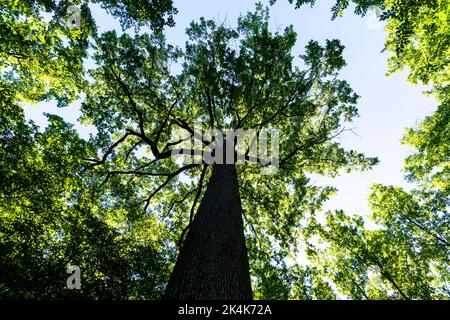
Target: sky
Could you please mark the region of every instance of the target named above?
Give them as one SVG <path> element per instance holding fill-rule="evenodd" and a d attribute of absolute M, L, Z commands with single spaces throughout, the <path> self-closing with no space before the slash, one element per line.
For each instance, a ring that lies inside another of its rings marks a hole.
<path fill-rule="evenodd" d="M 358 106 L 360 117 L 348 126 L 354 131 L 340 136 L 340 141 L 344 147 L 362 152 L 369 156 L 377 156 L 381 163 L 368 172 L 345 174 L 333 179 L 313 176 L 311 182 L 318 185 L 333 185 L 340 191 L 325 204 L 325 210 L 343 209 L 348 214 L 368 215 L 370 211 L 367 205 L 367 199 L 370 192 L 369 187 L 374 183 L 411 188 L 403 179 L 403 159 L 413 151 L 399 143 L 407 127 L 414 127 L 426 116 L 432 113 L 437 105 L 435 100 L 422 94 L 423 88 L 406 82 L 406 72 L 386 77 L 388 53 L 381 53 L 386 36 L 381 23 L 376 20 L 373 13 L 365 17 L 356 16 L 350 8 L 345 12 L 343 17 L 331 21 L 332 0 L 317 1 L 317 5 L 313 8 L 305 6 L 297 10 L 286 0 L 279 0 L 270 10 L 272 29 L 281 30 L 292 24 L 297 34 L 297 44 L 293 51 L 294 57 L 304 53 L 303 49 L 309 40 L 316 40 L 323 44 L 326 39 L 339 39 L 345 46 L 344 55 L 347 65 L 340 73 L 340 78 L 348 81 L 355 92 L 361 96 Z M 191 21 L 204 17 L 226 23 L 235 26 L 238 16 L 255 9 L 255 2 L 251 0 L 174 0 L 174 6 L 180 11 L 175 17 L 176 27 L 166 29 L 166 35 L 169 43 L 183 47 L 186 40 L 185 30 Z M 31 106 L 25 106 L 26 117 L 33 120 L 43 128 L 46 124 L 43 112 L 60 115 L 67 121 L 73 123 L 82 137 L 86 138 L 96 130 L 87 126 L 79 124 L 77 120 L 80 116 L 79 103 L 75 103 L 67 108 L 57 108 L 55 103 L 50 102 Z M 100 26 L 100 32 L 113 28 L 120 29 L 120 25 L 96 6 L 93 14 Z M 269 4 L 267 0 L 262 4 Z"/>

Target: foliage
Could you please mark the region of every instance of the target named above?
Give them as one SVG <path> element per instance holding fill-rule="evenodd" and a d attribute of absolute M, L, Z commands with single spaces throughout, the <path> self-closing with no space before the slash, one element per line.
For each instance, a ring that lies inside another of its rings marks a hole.
<path fill-rule="evenodd" d="M 92 186 L 86 191 L 93 178 L 82 159 L 85 155 L 93 152 L 92 146 L 86 141 L 80 139 L 75 131 L 59 117 L 48 115 L 49 124 L 44 132 L 39 132 L 34 124 L 25 122 L 22 110 L 9 99 L 3 99 L 0 129 L 1 191 L 0 218 L 0 264 L 2 271 L 0 279 L 0 297 L 5 298 L 96 298 L 152 298 L 159 297 L 167 276 L 166 258 L 155 250 L 162 251 L 162 244 L 151 235 L 157 233 L 157 224 L 124 219 L 123 223 L 128 223 L 127 228 L 121 232 L 107 218 L 108 211 L 119 210 L 99 202 L 99 192 Z M 83 275 L 81 292 L 68 290 L 65 282 L 68 276 L 65 272 L 68 265 L 80 266 Z"/>
<path fill-rule="evenodd" d="M 342 55 L 343 47 L 337 40 L 327 41 L 323 47 L 313 40 L 307 46 L 303 58 L 306 70 L 293 67 L 291 51 L 297 37 L 290 26 L 281 33 L 271 33 L 268 26 L 268 12 L 258 5 L 256 12 L 240 17 L 237 28 L 233 29 L 203 19 L 187 28 L 189 39 L 184 50 L 174 48 L 166 44 L 160 35 L 141 34 L 134 37 L 126 34 L 119 37 L 114 31 L 103 34 L 99 39 L 94 56 L 98 67 L 91 72 L 92 79 L 86 92 L 86 100 L 82 103 L 83 118 L 86 123 L 95 125 L 99 132 L 94 142 L 104 151 L 101 160 L 91 159 L 99 174 L 105 176 L 105 185 L 121 183 L 141 191 L 135 198 L 132 206 L 165 222 L 169 234 L 189 224 L 205 186 L 209 173 L 208 165 L 190 164 L 180 165 L 170 155 L 182 142 L 172 139 L 176 129 L 183 129 L 195 140 L 192 124 L 201 119 L 205 128 L 232 129 L 256 129 L 275 127 L 280 130 L 280 172 L 273 176 L 261 175 L 261 165 L 238 164 L 238 175 L 245 218 L 247 223 L 246 230 L 252 268 L 256 275 L 265 275 L 273 263 L 282 267 L 284 257 L 296 248 L 296 236 L 305 211 L 317 209 L 333 189 L 310 186 L 307 173 L 336 175 L 340 169 L 351 170 L 364 170 L 376 163 L 376 159 L 368 158 L 354 151 L 346 151 L 333 139 L 344 131 L 343 123 L 348 122 L 357 115 L 356 104 L 358 98 L 345 81 L 337 78 L 338 71 L 345 65 Z M 172 63 L 178 63 L 183 67 L 176 76 L 169 71 Z M 269 292 L 262 287 L 271 284 L 260 282 L 262 292 Z M 280 248 L 272 254 L 274 242 Z"/>
<path fill-rule="evenodd" d="M 369 202 L 372 212 L 370 218 L 379 225 L 379 230 L 366 230 L 363 218 L 351 218 L 342 212 L 328 213 L 326 224 L 319 224 L 313 219 L 312 228 L 305 233 L 310 242 L 309 255 L 316 266 L 321 265 L 322 276 L 330 278 L 342 295 L 357 299 L 449 299 L 449 218 L 448 213 L 450 136 L 449 97 L 448 93 L 449 75 L 449 1 L 386 0 L 382 1 L 353 1 L 356 5 L 355 13 L 364 15 L 373 4 L 382 9 L 381 19 L 387 21 L 387 33 L 386 48 L 391 54 L 388 63 L 388 74 L 408 68 L 409 73 L 408 80 L 415 84 L 419 83 L 432 86 L 430 92 L 440 103 L 435 113 L 429 116 L 415 129 L 408 129 L 402 142 L 416 151 L 405 159 L 406 180 L 415 184 L 415 188 L 410 191 L 391 186 L 373 185 Z M 350 1 L 338 1 L 332 9 L 334 18 L 350 5 Z M 307 3 L 314 5 L 314 1 L 297 1 L 297 7 Z M 377 281 L 373 281 L 374 267 Z"/>
<path fill-rule="evenodd" d="M 20 99 L 30 102 L 36 102 L 44 100 L 57 99 L 59 106 L 65 106 L 78 98 L 81 88 L 85 82 L 84 73 L 84 64 L 88 56 L 87 51 L 96 33 L 96 23 L 91 14 L 90 1 L 80 1 L 29 0 L 25 1 L 3 0 L 0 3 L 0 57 L 1 79 L 13 85 Z M 165 24 L 173 25 L 172 15 L 176 13 L 171 0 L 138 1 L 131 1 L 125 2 L 96 0 L 91 3 L 99 3 L 120 20 L 124 28 L 130 27 L 136 22 L 138 26 L 149 26 L 156 30 L 161 30 Z M 73 28 L 68 22 L 70 5 L 77 5 L 80 11 L 80 27 Z"/>
<path fill-rule="evenodd" d="M 121 23 L 123 28 L 127 28 L 133 26 L 149 26 L 155 30 L 161 30 L 166 26 L 173 26 L 174 24 L 173 16 L 178 12 L 173 6 L 172 0 L 127 0 L 123 1 L 111 0 L 92 0 L 96 3 L 99 3 L 111 13 L 114 17 L 118 18 Z"/>
<path fill-rule="evenodd" d="M 85 156 L 96 154 L 92 144 L 79 138 L 75 131 L 59 117 L 47 114 L 49 125 L 42 132 L 34 123 L 25 121 L 22 103 L 56 99 L 61 107 L 78 98 L 85 80 L 82 60 L 87 57 L 89 38 L 95 35 L 96 29 L 86 4 L 81 6 L 82 28 L 78 30 L 69 29 L 65 21 L 68 1 L 1 1 L 0 60 L 1 69 L 0 84 L 0 198 L 0 263 L 2 271 L 0 279 L 0 297 L 9 299 L 78 298 L 158 298 L 168 277 L 167 266 L 173 256 L 156 237 L 158 233 L 158 224 L 151 220 L 122 218 L 120 229 L 112 218 L 116 214 L 125 212 L 126 208 L 110 205 L 107 200 L 107 190 L 98 188 L 100 184 L 86 165 Z M 82 271 L 82 291 L 72 291 L 66 288 L 66 268 L 70 265 L 78 265 Z"/>
<path fill-rule="evenodd" d="M 262 175 L 263 164 L 251 164 L 246 148 L 238 150 L 246 161 L 237 165 L 244 221 L 255 299 L 334 299 L 344 296 L 356 299 L 440 299 L 449 297 L 449 198 L 448 13 L 446 1 L 354 1 L 357 14 L 365 14 L 371 5 L 379 5 L 388 24 L 387 49 L 391 52 L 390 73 L 409 66 L 411 82 L 430 84 L 441 106 L 416 129 L 410 129 L 403 141 L 417 150 L 405 162 L 406 178 L 417 185 L 413 191 L 375 184 L 370 200 L 373 219 L 381 228 L 369 231 L 362 218 L 349 216 L 340 211 L 327 214 L 326 224 L 317 220 L 322 205 L 336 189 L 312 185 L 310 174 L 335 176 L 344 171 L 367 170 L 378 161 L 353 150 L 344 150 L 336 138 L 346 130 L 346 125 L 356 117 L 358 96 L 338 74 L 345 65 L 342 55 L 344 47 L 338 40 L 309 41 L 302 56 L 302 67 L 294 66 L 292 52 L 297 38 L 292 26 L 273 34 L 269 28 L 269 11 L 258 4 L 255 11 L 239 18 L 236 29 L 205 19 L 192 23 L 186 31 L 189 38 L 184 49 L 167 44 L 161 29 L 173 23 L 174 9 L 170 0 L 136 1 L 84 1 L 81 5 L 82 29 L 69 29 L 65 20 L 69 1 L 1 1 L 0 34 L 0 268 L 0 297 L 5 298 L 48 298 L 127 299 L 160 298 L 180 244 L 195 214 L 212 169 L 205 163 L 183 163 L 171 155 L 184 144 L 175 134 L 183 130 L 190 141 L 197 141 L 192 124 L 202 120 L 203 129 L 280 129 L 280 170 L 274 175 Z M 81 101 L 82 122 L 96 126 L 97 136 L 82 140 L 71 126 L 55 115 L 47 115 L 49 124 L 43 131 L 24 117 L 22 103 L 53 100 L 63 107 L 76 100 Z M 123 29 L 135 27 L 135 34 L 110 31 L 99 35 L 89 9 L 97 2 L 121 22 Z M 67 265 L 78 265 L 82 271 L 82 291 L 71 291 L 65 287 Z M 351 1 L 338 0 L 333 8 L 333 18 L 341 15 Z M 295 263 L 296 255 L 305 244 L 309 265 Z M 210 141 L 197 144 L 193 153 L 206 149 Z M 315 4 L 310 0 L 303 0 L 296 5 Z M 85 65 L 89 58 L 95 63 L 89 69 Z"/>
<path fill-rule="evenodd" d="M 387 34 L 386 48 L 391 54 L 388 63 L 389 69 L 388 73 L 392 73 L 407 67 L 409 72 L 409 80 L 414 83 L 432 84 L 436 90 L 441 91 L 448 95 L 450 39 L 449 25 L 450 21 L 448 0 L 353 0 L 337 0 L 336 4 L 332 7 L 333 19 L 340 15 L 353 1 L 356 14 L 365 15 L 367 11 L 376 8 L 381 11 L 380 19 L 387 22 L 386 30 Z M 314 5 L 315 1 L 311 0 L 297 0 L 296 9 L 305 4 Z M 289 0 L 292 4 L 293 0 Z"/>

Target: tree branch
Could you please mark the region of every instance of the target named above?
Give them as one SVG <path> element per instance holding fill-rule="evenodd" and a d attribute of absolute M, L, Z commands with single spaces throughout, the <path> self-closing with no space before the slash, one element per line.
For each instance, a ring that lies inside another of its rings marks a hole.
<path fill-rule="evenodd" d="M 197 190 L 190 212 L 189 221 L 188 225 L 184 228 L 180 236 L 178 243 L 178 247 L 181 248 L 181 246 L 184 240 L 184 237 L 186 233 L 189 229 L 192 224 L 194 216 L 195 210 L 196 205 L 200 196 L 203 187 L 203 183 L 207 168 L 206 164 L 205 166 L 204 164 L 202 171 L 199 181 Z"/>
<path fill-rule="evenodd" d="M 103 156 L 101 160 L 89 159 L 84 159 L 88 161 L 94 162 L 93 166 L 95 166 L 100 165 L 105 163 L 108 157 L 114 150 L 118 145 L 125 141 L 130 134 L 128 133 L 127 133 L 123 136 L 112 145 L 109 148 Z"/>
<path fill-rule="evenodd" d="M 151 193 L 149 197 L 144 201 L 146 204 L 144 207 L 144 212 L 148 210 L 147 209 L 150 204 L 151 199 L 163 188 L 175 177 L 181 173 L 189 169 L 194 168 L 200 166 L 199 164 L 190 164 L 180 168 L 174 172 L 168 175 L 166 181 L 165 179 L 164 183 L 159 186 L 155 191 Z"/>

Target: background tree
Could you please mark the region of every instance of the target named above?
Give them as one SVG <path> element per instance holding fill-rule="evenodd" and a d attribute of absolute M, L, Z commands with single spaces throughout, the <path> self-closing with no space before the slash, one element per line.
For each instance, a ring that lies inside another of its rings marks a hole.
<path fill-rule="evenodd" d="M 312 245 L 309 252 L 312 260 L 322 266 L 323 277 L 328 277 L 336 284 L 342 294 L 358 299 L 449 299 L 449 272 L 450 244 L 449 211 L 448 148 L 448 121 L 442 126 L 436 128 L 434 121 L 437 117 L 438 112 L 424 121 L 418 131 L 411 131 L 404 140 L 418 149 L 425 144 L 436 152 L 430 154 L 433 159 L 432 164 L 428 156 L 420 157 L 420 151 L 406 159 L 405 164 L 408 179 L 414 181 L 417 187 L 410 191 L 391 186 L 373 185 L 370 200 L 372 212 L 370 218 L 380 226 L 379 230 L 372 231 L 366 230 L 362 218 L 352 219 L 341 212 L 329 213 L 326 226 L 317 224 L 311 235 L 319 234 L 324 243 L 320 245 Z M 436 148 L 432 141 L 422 140 L 428 138 L 429 129 L 439 134 L 443 133 L 447 140 Z M 370 276 L 371 268 L 378 273 L 379 281 L 373 283 Z"/>
<path fill-rule="evenodd" d="M 411 192 L 394 186 L 373 185 L 369 203 L 372 210 L 371 219 L 382 228 L 376 231 L 366 230 L 362 219 L 352 219 L 341 212 L 329 213 L 326 225 L 315 224 L 314 231 L 308 230 L 307 237 L 313 240 L 313 235 L 320 235 L 323 244 L 312 244 L 309 252 L 312 260 L 321 265 L 322 275 L 334 283 L 342 294 L 359 299 L 449 299 L 449 260 L 450 256 L 449 241 L 449 157 L 450 153 L 449 62 L 449 1 L 407 1 L 397 0 L 375 1 L 355 1 L 355 13 L 363 15 L 374 5 L 383 10 L 380 19 L 387 22 L 386 48 L 392 54 L 388 61 L 388 75 L 409 68 L 408 80 L 415 84 L 429 85 L 431 89 L 426 93 L 435 96 L 440 104 L 435 113 L 428 117 L 415 129 L 408 129 L 402 142 L 412 147 L 415 151 L 405 159 L 405 178 L 416 186 Z M 333 19 L 341 14 L 349 5 L 350 1 L 337 1 L 333 9 Z M 307 3 L 313 5 L 315 1 L 297 1 L 297 7 Z M 373 281 L 374 267 L 379 281 Z"/>
<path fill-rule="evenodd" d="M 0 262 L 2 273 L 0 280 L 0 297 L 9 299 L 74 298 L 159 298 L 167 279 L 167 265 L 170 255 L 164 248 L 164 244 L 155 238 L 158 233 L 158 224 L 150 219 L 133 219 L 122 203 L 115 203 L 106 190 L 98 187 L 101 183 L 90 172 L 82 158 L 95 153 L 92 144 L 78 137 L 75 131 L 59 117 L 48 115 L 49 126 L 42 132 L 34 123 L 25 121 L 22 103 L 56 99 L 61 107 L 77 99 L 85 80 L 83 62 L 87 57 L 87 47 L 95 38 L 95 22 L 90 15 L 89 2 L 75 3 L 81 7 L 81 29 L 69 29 L 67 22 L 67 9 L 71 1 L 2 1 L 0 5 L 0 44 L 0 111 L 0 160 L 1 164 L 0 193 Z M 170 1 L 155 1 L 152 7 L 142 8 L 132 16 L 137 19 L 138 15 L 154 17 L 155 21 L 145 20 L 157 30 L 165 23 L 171 23 L 171 14 L 175 12 Z M 82 291 L 71 291 L 66 288 L 66 266 L 77 264 L 82 270 Z M 138 9 L 130 5 L 115 9 L 120 4 L 108 3 L 108 10 L 116 9 L 125 27 L 127 12 Z M 125 203 L 127 196 L 121 197 Z"/>
<path fill-rule="evenodd" d="M 96 23 L 91 14 L 90 4 L 98 3 L 114 16 L 119 19 L 123 28 L 147 26 L 159 32 L 166 25 L 173 25 L 172 15 L 176 13 L 171 0 L 135 1 L 80 1 L 28 0 L 24 1 L 2 0 L 0 4 L 0 67 L 2 71 L 1 77 L 5 82 L 12 84 L 21 101 L 35 102 L 56 99 L 61 107 L 77 99 L 84 81 L 84 63 L 88 57 L 87 50 L 95 37 L 96 33 Z M 70 12 L 70 5 L 79 8 L 79 26 L 73 26 L 69 20 Z"/>
<path fill-rule="evenodd" d="M 48 115 L 49 124 L 43 133 L 32 123 L 25 122 L 23 111 L 12 99 L 14 92 L 4 87 L 2 91 L 10 94 L 2 96 L 0 122 L 0 160 L 2 164 L 0 171 L 0 265 L 2 272 L 0 279 L 0 297 L 8 299 L 88 298 L 156 298 L 160 296 L 167 278 L 167 254 L 163 254 L 163 245 L 156 237 L 159 229 L 157 222 L 132 219 L 122 205 L 99 201 L 106 190 L 101 189 L 82 159 L 87 154 L 93 154 L 94 150 L 90 143 L 79 138 L 76 132 L 59 117 Z M 68 290 L 66 286 L 66 268 L 70 265 L 80 266 L 82 273 L 82 290 Z M 122 225 L 118 229 L 117 224 L 118 219 Z"/>

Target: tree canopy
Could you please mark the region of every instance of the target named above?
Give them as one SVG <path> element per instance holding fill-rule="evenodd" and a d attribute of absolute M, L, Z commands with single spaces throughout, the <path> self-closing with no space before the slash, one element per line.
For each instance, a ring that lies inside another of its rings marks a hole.
<path fill-rule="evenodd" d="M 336 190 L 332 187 L 311 184 L 310 175 L 336 176 L 345 172 L 368 170 L 379 161 L 354 150 L 345 150 L 337 139 L 358 114 L 358 95 L 338 74 L 346 64 L 342 56 L 345 48 L 339 40 L 309 41 L 300 57 L 302 62 L 294 64 L 296 33 L 291 26 L 275 32 L 269 28 L 269 9 L 257 4 L 255 10 L 239 17 L 236 28 L 203 18 L 190 24 L 186 31 L 188 39 L 184 48 L 172 46 L 165 38 L 164 27 L 173 25 L 176 11 L 171 0 L 131 1 L 96 0 L 77 3 L 82 27 L 73 28 L 66 22 L 70 1 L 2 1 L 0 8 L 0 263 L 0 298 L 17 299 L 67 298 L 102 299 L 157 299 L 162 296 L 177 256 L 190 229 L 214 169 L 206 161 L 188 161 L 174 155 L 192 141 L 191 159 L 198 160 L 199 153 L 209 153 L 213 139 L 199 140 L 195 125 L 205 131 L 260 130 L 279 131 L 279 169 L 274 172 L 259 159 L 252 161 L 249 151 L 256 136 L 250 136 L 243 146 L 232 146 L 243 161 L 235 163 L 254 299 L 446 299 L 450 297 L 449 239 L 449 108 L 449 25 L 447 1 L 353 0 L 356 14 L 363 15 L 373 6 L 380 8 L 387 25 L 388 74 L 408 67 L 410 82 L 426 84 L 441 105 L 416 128 L 408 129 L 403 142 L 416 150 L 405 161 L 405 178 L 415 185 L 412 191 L 393 186 L 373 185 L 370 198 L 371 218 L 380 228 L 369 230 L 363 218 L 342 211 L 328 212 L 325 224 L 318 219 L 324 203 Z M 81 122 L 95 127 L 97 132 L 88 139 L 82 139 L 74 128 L 58 116 L 47 114 L 48 124 L 44 129 L 25 119 L 23 104 L 56 101 L 59 107 L 81 103 Z M 97 3 L 121 23 L 122 29 L 130 31 L 120 34 L 115 30 L 99 33 L 91 8 Z M 82 290 L 70 290 L 65 286 L 68 265 L 78 265 L 83 273 Z M 340 17 L 351 1 L 338 0 L 332 8 L 332 18 Z M 289 263 L 305 248 L 309 264 Z M 316 1 L 297 0 L 296 9 Z"/>
<path fill-rule="evenodd" d="M 391 54 L 388 60 L 388 75 L 408 67 L 408 79 L 411 83 L 428 85 L 430 89 L 425 93 L 433 95 L 440 104 L 435 113 L 429 116 L 416 128 L 408 129 L 402 141 L 415 151 L 404 160 L 405 179 L 417 186 L 411 192 L 394 186 L 373 185 L 369 202 L 372 212 L 371 219 L 380 226 L 380 230 L 367 231 L 361 218 L 353 219 L 341 212 L 329 212 L 326 226 L 317 225 L 317 232 L 328 247 L 325 251 L 311 250 L 311 257 L 322 264 L 323 275 L 331 278 L 343 294 L 357 298 L 374 299 L 449 299 L 449 218 L 448 214 L 450 135 L 449 128 L 449 53 L 450 48 L 449 1 L 417 1 L 387 0 L 383 1 L 354 1 L 355 13 L 363 15 L 372 7 L 381 10 L 380 19 L 386 21 L 387 37 L 385 47 Z M 337 1 L 332 9 L 333 19 L 340 15 L 350 5 L 350 1 Z M 315 1 L 297 1 L 297 7 L 307 3 L 313 5 Z"/>

